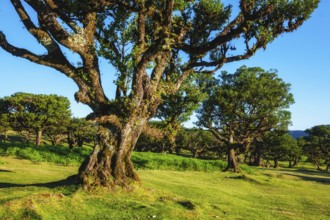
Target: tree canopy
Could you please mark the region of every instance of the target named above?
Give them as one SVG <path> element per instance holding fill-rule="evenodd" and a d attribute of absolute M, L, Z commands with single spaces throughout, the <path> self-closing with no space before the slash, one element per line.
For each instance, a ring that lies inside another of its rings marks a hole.
<path fill-rule="evenodd" d="M 304 145 L 304 149 L 312 161 L 317 167 L 319 170 L 321 164 L 323 160 L 327 167 L 326 166 L 326 171 L 328 171 L 330 167 L 330 126 L 326 125 L 318 125 L 306 130 L 306 133 L 309 135 L 304 138 L 307 141 Z"/>
<path fill-rule="evenodd" d="M 129 157 L 137 140 L 148 120 L 155 115 L 158 106 L 162 101 L 162 94 L 176 93 L 185 79 L 192 73 L 213 73 L 221 68 L 224 64 L 250 58 L 259 49 L 263 49 L 279 35 L 297 30 L 318 5 L 319 0 L 239 0 L 239 12 L 233 14 L 232 5 L 226 5 L 218 0 L 195 0 L 191 1 L 177 0 L 156 1 L 146 0 L 100 0 L 10 0 L 25 28 L 44 48 L 47 53 L 38 54 L 30 50 L 13 45 L 0 28 L 0 47 L 7 52 L 35 63 L 53 68 L 64 74 L 75 82 L 80 90 L 74 94 L 76 100 L 89 106 L 94 111 L 88 118 L 99 123 L 105 129 L 99 129 L 98 143 L 92 154 L 81 166 L 79 176 L 85 186 L 100 185 L 120 185 L 127 186 L 131 180 L 139 181 Z M 101 79 L 102 74 L 99 67 L 99 61 L 102 56 L 118 71 L 111 73 L 118 77 L 115 81 L 116 93 L 113 99 L 106 96 Z M 72 51 L 80 58 L 78 62 L 65 54 L 66 49 Z M 32 9 L 27 11 L 28 6 Z"/>
<path fill-rule="evenodd" d="M 281 134 L 274 132 L 270 132 L 264 140 L 266 157 L 269 159 L 273 159 L 274 161 L 274 168 L 278 168 L 279 166 L 279 160 L 284 159 L 288 159 L 289 161 L 289 167 L 293 166 L 292 162 L 297 163 L 298 157 L 302 155 L 301 154 L 302 149 L 298 146 L 297 140 L 287 133 L 285 134 Z"/>
<path fill-rule="evenodd" d="M 65 97 L 54 95 L 39 95 L 27 93 L 16 93 L 12 95 L 1 99 L 0 101 L 4 107 L 2 113 L 8 114 L 10 119 L 10 123 L 12 128 L 17 131 L 24 131 L 32 132 L 36 134 L 36 145 L 40 144 L 42 140 L 42 132 L 47 130 L 51 130 L 55 127 L 59 127 L 64 120 L 69 121 L 71 114 L 70 108 L 70 104 L 69 100 Z"/>
<path fill-rule="evenodd" d="M 82 146 L 84 142 L 94 142 L 96 137 L 97 129 L 96 125 L 91 123 L 92 122 L 87 121 L 83 118 L 72 118 L 68 124 L 67 129 L 66 127 L 67 135 L 67 140 L 70 148 L 72 148 L 75 146 L 82 147 Z"/>
<path fill-rule="evenodd" d="M 2 132 L 3 136 L 0 140 L 1 141 L 2 141 L 6 142 L 7 140 L 7 133 L 11 128 L 9 114 L 5 113 L 1 113 L 1 109 L 0 111 L 0 132 L 1 134 Z"/>
<path fill-rule="evenodd" d="M 267 72 L 260 68 L 248 68 L 244 66 L 237 70 L 233 75 L 223 71 L 219 78 L 214 78 L 210 82 L 208 89 L 209 98 L 204 101 L 202 106 L 198 112 L 198 122 L 197 124 L 208 129 L 220 140 L 226 142 L 228 146 L 228 168 L 234 168 L 235 172 L 238 169 L 235 161 L 235 155 L 234 151 L 241 145 L 245 146 L 246 151 L 248 147 L 255 139 L 260 139 L 267 132 L 279 126 L 283 126 L 283 123 L 289 124 L 291 114 L 286 110 L 293 101 L 293 95 L 289 92 L 290 86 L 277 76 L 276 72 L 272 71 Z M 230 151 L 232 155 L 229 155 Z"/>

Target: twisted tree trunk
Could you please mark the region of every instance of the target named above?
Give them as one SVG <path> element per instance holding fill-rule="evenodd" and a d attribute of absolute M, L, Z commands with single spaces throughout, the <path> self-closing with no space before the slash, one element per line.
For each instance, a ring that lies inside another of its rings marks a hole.
<path fill-rule="evenodd" d="M 116 186 L 121 186 L 126 188 L 130 188 L 130 185 L 134 182 L 140 183 L 140 178 L 134 170 L 133 164 L 131 160 L 131 154 L 138 139 L 147 120 L 145 119 L 138 122 L 132 120 L 123 127 L 118 135 L 114 135 L 108 127 L 100 127 L 98 133 L 97 143 L 92 153 L 80 166 L 78 175 L 85 188 L 89 188 L 95 186 L 106 186 L 112 188 Z"/>

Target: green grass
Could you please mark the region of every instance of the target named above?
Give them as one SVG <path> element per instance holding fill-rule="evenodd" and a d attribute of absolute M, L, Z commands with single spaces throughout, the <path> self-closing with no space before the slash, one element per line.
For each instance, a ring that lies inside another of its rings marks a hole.
<path fill-rule="evenodd" d="M 146 152 L 133 152 L 132 159 L 136 169 L 160 170 L 166 170 L 189 171 L 203 171 L 207 172 L 214 171 L 218 171 L 224 169 L 226 164 L 223 160 L 204 160 L 193 158 L 188 158 L 169 154 L 165 154 Z"/>
<path fill-rule="evenodd" d="M 330 178 L 329 174 L 303 169 L 264 169 L 252 175 L 248 174 L 237 174 L 218 172 L 180 171 L 170 170 L 137 170 L 142 180 L 142 187 L 138 187 L 132 191 L 97 189 L 88 192 L 71 185 L 56 185 L 55 183 L 77 172 L 77 166 L 69 166 L 57 165 L 52 163 L 36 162 L 8 157 L 0 157 L 0 219 L 300 219 L 329 219 L 330 213 Z"/>
<path fill-rule="evenodd" d="M 64 146 L 53 146 L 49 145 L 35 146 L 30 144 L 0 143 L 0 155 L 7 156 L 15 156 L 22 159 L 27 159 L 36 162 L 47 162 L 65 165 L 74 165 L 78 166 L 91 152 L 91 147 L 76 148 L 70 149 Z M 226 164 L 221 160 L 201 160 L 192 158 L 180 157 L 174 155 L 145 152 L 133 152 L 132 160 L 136 168 L 137 169 L 166 170 L 195 171 L 218 171 L 224 169 Z M 249 173 L 252 172 L 250 167 L 244 166 L 241 168 Z"/>
<path fill-rule="evenodd" d="M 67 147 L 46 145 L 38 146 L 34 146 L 33 144 L 11 143 L 0 143 L 0 155 L 7 156 L 15 156 L 22 159 L 27 159 L 36 162 L 48 162 L 55 163 L 63 165 L 78 165 L 89 155 L 91 151 L 91 147 L 76 148 L 70 149 Z"/>

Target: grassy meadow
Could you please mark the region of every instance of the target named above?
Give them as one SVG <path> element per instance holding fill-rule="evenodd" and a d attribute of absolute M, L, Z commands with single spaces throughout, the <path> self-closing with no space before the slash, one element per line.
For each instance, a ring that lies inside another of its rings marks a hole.
<path fill-rule="evenodd" d="M 170 219 L 300 219 L 330 219 L 330 174 L 313 170 L 309 165 L 292 169 L 283 168 L 277 169 L 258 169 L 242 166 L 243 173 L 239 174 L 218 172 L 226 164 L 222 161 L 211 161 L 180 157 L 172 155 L 163 155 L 148 153 L 135 153 L 133 159 L 143 184 L 130 191 L 119 189 L 112 191 L 105 189 L 94 189 L 90 191 L 86 191 L 63 180 L 77 172 L 79 162 L 89 149 L 81 149 L 81 155 L 72 160 L 69 151 L 65 154 L 63 149 L 53 153 L 53 158 L 46 161 L 39 161 L 31 156 L 38 158 L 46 155 L 37 155 L 29 146 L 17 148 L 14 154 L 13 146 L 2 147 L 0 162 L 0 219 Z M 64 156 L 71 158 L 69 162 L 63 163 L 58 158 Z M 37 149 L 40 154 L 47 152 L 52 148 Z M 25 154 L 18 152 L 26 150 L 30 152 Z M 71 155 L 80 155 L 76 153 Z"/>

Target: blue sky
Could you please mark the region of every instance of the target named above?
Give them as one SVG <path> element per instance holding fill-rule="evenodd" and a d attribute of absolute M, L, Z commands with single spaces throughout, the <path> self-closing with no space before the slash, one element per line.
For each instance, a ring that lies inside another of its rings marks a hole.
<path fill-rule="evenodd" d="M 315 125 L 326 124 L 330 124 L 330 70 L 329 66 L 330 62 L 330 0 L 321 0 L 320 4 L 309 20 L 295 32 L 281 36 L 269 45 L 266 50 L 257 52 L 255 56 L 248 60 L 225 65 L 222 69 L 233 72 L 242 65 L 253 66 L 259 66 L 266 70 L 273 69 L 277 69 L 280 77 L 286 82 L 291 83 L 291 90 L 295 99 L 295 104 L 289 109 L 292 113 L 292 125 L 289 129 L 296 130 L 303 130 L 311 127 Z M 73 95 L 77 91 L 77 87 L 72 80 L 60 73 L 52 69 L 35 64 L 20 58 L 16 58 L 0 49 L 0 97 L 7 96 L 17 92 L 41 93 L 46 94 L 56 94 L 68 97 L 71 103 L 71 108 L 74 115 L 80 117 L 86 116 L 90 111 L 88 107 L 78 103 L 74 99 Z M 0 0 L 0 30 L 7 34 L 7 39 L 15 45 L 42 52 L 42 48 L 27 33 L 8 0 Z M 105 61 L 101 61 L 101 69 L 104 74 L 103 79 L 104 88 L 109 95 L 113 90 L 110 85 L 112 81 L 111 74 L 113 70 Z"/>

